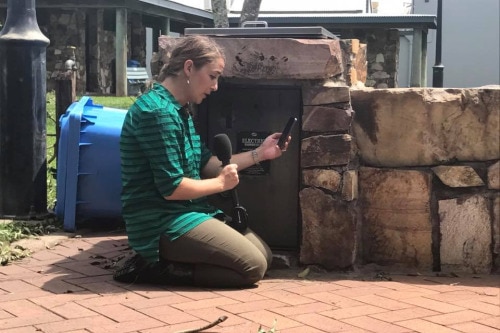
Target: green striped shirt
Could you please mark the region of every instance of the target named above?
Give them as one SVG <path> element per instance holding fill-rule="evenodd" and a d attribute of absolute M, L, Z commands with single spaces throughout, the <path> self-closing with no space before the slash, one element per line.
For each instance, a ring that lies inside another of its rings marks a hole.
<path fill-rule="evenodd" d="M 206 197 L 192 200 L 182 200 L 176 201 L 163 199 L 173 193 L 184 177 L 200 180 L 200 171 L 208 161 L 212 154 L 200 140 L 200 136 L 196 132 L 190 115 L 161 84 L 155 83 L 150 91 L 140 96 L 127 112 L 122 129 L 120 141 L 123 215 L 125 222 L 130 246 L 149 261 L 158 261 L 159 239 L 163 233 L 173 240 L 220 212 L 209 204 Z"/>

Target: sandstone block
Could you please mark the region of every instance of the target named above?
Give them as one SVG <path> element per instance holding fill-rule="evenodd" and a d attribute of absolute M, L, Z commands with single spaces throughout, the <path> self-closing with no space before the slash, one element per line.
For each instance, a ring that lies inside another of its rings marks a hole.
<path fill-rule="evenodd" d="M 336 103 L 346 103 L 350 102 L 350 89 L 345 84 L 333 82 L 328 82 L 320 85 L 314 84 L 303 84 L 302 88 L 303 106 L 324 105 Z"/>
<path fill-rule="evenodd" d="M 388 264 L 398 264 L 427 269 L 431 269 L 433 263 L 432 248 L 432 230 L 430 204 L 431 196 L 431 173 L 422 171 L 379 169 L 362 167 L 359 171 L 359 199 L 363 208 L 362 214 L 362 235 L 363 259 L 367 262 L 372 262 L 383 265 Z"/>
<path fill-rule="evenodd" d="M 338 172 L 334 170 L 316 169 L 310 170 L 303 170 L 304 185 L 308 186 L 317 187 L 323 188 L 333 192 L 337 192 L 339 190 L 342 177 Z"/>
<path fill-rule="evenodd" d="M 345 72 L 344 75 L 346 82 L 348 86 L 364 86 L 367 76 L 367 44 L 361 44 L 358 39 L 348 39 L 346 40 L 341 40 L 341 46 L 344 52 L 344 68 Z"/>
<path fill-rule="evenodd" d="M 263 38 L 215 38 L 214 39 L 218 45 L 222 47 L 226 56 L 226 62 L 223 76 L 227 78 L 268 79 L 326 79 L 340 75 L 343 71 L 342 58 L 342 53 L 339 40 L 319 39 Z M 172 49 L 172 43 L 164 40 L 173 37 L 163 36 L 159 38 L 159 45 L 163 50 L 162 62 L 167 63 Z"/>
<path fill-rule="evenodd" d="M 364 86 L 367 78 L 367 44 L 360 44 L 359 49 L 355 56 L 353 63 L 353 68 L 351 68 L 351 72 L 350 82 L 349 86 Z"/>
<path fill-rule="evenodd" d="M 497 161 L 497 162 L 489 167 L 488 170 L 487 176 L 488 180 L 488 187 L 489 189 L 500 190 L 500 161 Z"/>
<path fill-rule="evenodd" d="M 160 56 L 159 59 L 162 63 L 168 63 L 169 60 L 173 49 L 175 46 L 176 41 L 177 42 L 178 38 L 163 35 L 158 38 L 158 43 L 159 49 L 158 51 Z"/>
<path fill-rule="evenodd" d="M 342 135 L 323 135 L 310 137 L 302 140 L 301 147 L 301 167 L 326 166 L 346 165 L 350 161 L 351 153 L 353 148 L 351 135 L 344 134 Z"/>
<path fill-rule="evenodd" d="M 356 220 L 347 203 L 341 201 L 335 200 L 330 196 L 318 189 L 310 188 L 304 188 L 299 194 L 303 225 L 302 234 L 302 240 L 300 258 L 301 264 L 319 264 L 323 266 L 327 269 L 340 269 L 352 266 L 355 255 L 355 241 Z"/>
<path fill-rule="evenodd" d="M 347 201 L 351 201 L 357 199 L 358 197 L 358 175 L 357 171 L 353 170 L 348 170 L 343 173 L 342 181 L 342 198 Z"/>
<path fill-rule="evenodd" d="M 491 220 L 488 208 L 488 200 L 484 197 L 479 195 L 476 195 L 466 198 L 443 200 L 439 200 L 439 213 L 441 236 L 440 250 L 441 266 L 442 270 L 447 271 L 458 271 L 476 273 L 490 273 L 492 266 L 491 241 Z"/>
<path fill-rule="evenodd" d="M 498 196 L 493 199 L 493 221 L 492 225 L 493 235 L 492 239 L 493 241 L 493 246 L 492 246 L 494 258 L 494 267 L 496 272 L 500 272 L 500 196 Z"/>
<path fill-rule="evenodd" d="M 440 165 L 451 161 L 466 162 L 496 160 L 500 158 L 500 107 L 500 87 L 460 89 L 438 89 L 434 88 L 420 89 L 412 88 L 351 90 L 352 107 L 356 114 L 353 124 L 353 132 L 357 142 L 361 159 L 368 165 L 394 167 Z"/>
<path fill-rule="evenodd" d="M 438 166 L 432 168 L 433 171 L 444 184 L 450 187 L 469 187 L 482 186 L 485 184 L 473 168 L 468 166 Z"/>
<path fill-rule="evenodd" d="M 343 109 L 327 106 L 306 106 L 303 108 L 302 127 L 303 131 L 314 132 L 348 131 L 350 129 L 353 116 L 353 112 L 352 109 Z"/>

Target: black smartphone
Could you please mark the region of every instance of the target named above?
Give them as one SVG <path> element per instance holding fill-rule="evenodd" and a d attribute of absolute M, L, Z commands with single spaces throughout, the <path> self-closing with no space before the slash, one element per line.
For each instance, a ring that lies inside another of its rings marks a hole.
<path fill-rule="evenodd" d="M 297 120 L 297 118 L 295 117 L 290 117 L 283 131 L 282 130 L 282 134 L 278 141 L 278 145 L 280 149 L 284 149 L 285 144 Z"/>

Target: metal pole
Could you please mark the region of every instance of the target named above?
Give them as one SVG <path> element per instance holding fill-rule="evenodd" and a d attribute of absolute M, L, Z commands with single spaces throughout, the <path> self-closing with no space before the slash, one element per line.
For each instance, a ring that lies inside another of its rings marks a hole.
<path fill-rule="evenodd" d="M 116 96 L 128 96 L 127 77 L 127 9 L 125 8 L 116 8 L 116 32 L 115 45 L 116 49 L 115 53 L 116 79 Z"/>
<path fill-rule="evenodd" d="M 435 64 L 433 67 L 433 87 L 443 87 L 443 78 L 444 66 L 441 59 L 442 41 L 442 0 L 438 0 L 437 10 L 437 14 L 436 47 Z"/>
<path fill-rule="evenodd" d="M 39 29 L 36 17 L 35 0 L 7 0 L 7 18 L 4 26 L 0 33 L 0 216 L 7 217 L 31 217 L 47 213 L 46 150 L 46 51 L 49 41 Z"/>

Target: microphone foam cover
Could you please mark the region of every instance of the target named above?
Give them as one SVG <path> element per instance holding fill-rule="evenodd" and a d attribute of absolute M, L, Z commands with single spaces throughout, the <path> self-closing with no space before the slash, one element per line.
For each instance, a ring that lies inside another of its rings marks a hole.
<path fill-rule="evenodd" d="M 223 134 L 218 134 L 214 136 L 214 150 L 217 157 L 220 161 L 229 163 L 232 153 L 232 149 L 231 142 L 229 138 L 226 134 L 222 133 Z"/>

